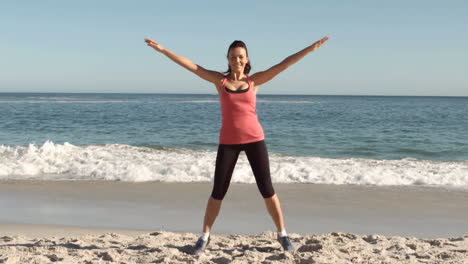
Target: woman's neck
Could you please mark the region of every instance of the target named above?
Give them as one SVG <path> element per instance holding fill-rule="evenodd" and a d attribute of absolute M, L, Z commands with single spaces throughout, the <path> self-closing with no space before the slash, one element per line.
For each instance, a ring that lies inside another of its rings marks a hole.
<path fill-rule="evenodd" d="M 243 78 L 245 75 L 244 73 L 240 72 L 231 71 L 230 75 L 229 76 L 230 79 L 236 81 L 237 81 Z"/>

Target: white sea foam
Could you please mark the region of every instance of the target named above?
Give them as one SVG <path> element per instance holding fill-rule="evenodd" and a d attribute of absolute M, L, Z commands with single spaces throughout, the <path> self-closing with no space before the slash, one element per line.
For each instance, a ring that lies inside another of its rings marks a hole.
<path fill-rule="evenodd" d="M 140 103 L 143 101 L 127 100 L 66 100 L 68 101 L 60 100 L 2 100 L 4 101 L 0 101 L 0 103 L 38 103 L 36 104 L 43 103 Z"/>
<path fill-rule="evenodd" d="M 264 103 L 285 103 L 292 104 L 290 103 L 303 104 L 314 103 L 318 103 L 320 102 L 312 101 L 286 101 L 268 100 L 257 100 L 257 102 Z M 219 100 L 188 100 L 186 101 L 173 101 L 176 103 L 219 103 Z"/>
<path fill-rule="evenodd" d="M 31 143 L 28 147 L 18 146 L 0 146 L 0 179 L 29 179 L 52 180 L 60 179 L 83 180 L 115 180 L 135 182 L 153 181 L 176 182 L 204 182 L 213 180 L 216 152 L 174 148 L 158 149 L 117 144 L 107 145 L 75 146 L 69 143 L 57 144 L 47 140 L 41 147 Z M 393 160 L 351 159 L 336 159 L 313 157 L 296 157 L 270 153 L 270 169 L 273 182 L 280 183 L 309 183 L 375 185 L 426 185 L 463 188 L 468 190 L 468 161 L 446 162 L 411 159 Z M 256 183 L 244 151 L 240 156 L 232 178 L 232 182 L 247 183 Z"/>
<path fill-rule="evenodd" d="M 266 103 L 283 103 L 292 104 L 290 103 L 303 104 L 318 103 L 320 102 L 314 101 L 286 101 L 270 100 L 257 100 L 257 102 Z"/>
<path fill-rule="evenodd" d="M 219 103 L 219 100 L 187 100 L 185 101 L 173 101 L 176 103 Z"/>
<path fill-rule="evenodd" d="M 25 98 L 37 99 L 52 100 L 75 100 L 81 97 L 68 97 L 52 96 L 29 96 Z"/>

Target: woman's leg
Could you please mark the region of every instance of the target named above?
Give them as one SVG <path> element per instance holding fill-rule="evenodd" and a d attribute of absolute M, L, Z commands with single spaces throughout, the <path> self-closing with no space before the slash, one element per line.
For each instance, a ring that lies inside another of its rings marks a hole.
<path fill-rule="evenodd" d="M 262 139 L 262 141 L 246 144 L 245 149 L 246 154 L 250 164 L 255 177 L 258 188 L 262 195 L 264 199 L 266 207 L 276 226 L 278 232 L 284 231 L 284 221 L 279 199 L 274 190 L 272 185 L 269 164 L 269 160 L 268 153 L 265 142 Z"/>
<path fill-rule="evenodd" d="M 222 145 L 220 144 L 218 148 L 215 171 L 214 181 L 212 193 L 208 200 L 204 219 L 203 228 L 204 233 L 210 232 L 212 226 L 219 213 L 222 201 L 229 187 L 233 171 L 237 161 L 239 154 L 240 150 L 238 145 Z"/>
<path fill-rule="evenodd" d="M 264 199 L 266 207 L 276 226 L 277 230 L 277 232 L 281 232 L 285 230 L 284 225 L 284 221 L 282 212 L 279 199 L 278 198 L 277 194 L 274 194 L 272 197 Z"/>
<path fill-rule="evenodd" d="M 203 227 L 203 233 L 207 233 L 211 231 L 211 228 L 217 217 L 219 213 L 222 201 L 223 200 L 219 200 L 212 198 L 214 197 L 209 197 L 205 213 Z"/>

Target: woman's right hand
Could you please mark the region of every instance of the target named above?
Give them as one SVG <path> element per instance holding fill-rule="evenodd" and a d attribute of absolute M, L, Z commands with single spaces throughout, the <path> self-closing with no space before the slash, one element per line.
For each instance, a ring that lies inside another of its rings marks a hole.
<path fill-rule="evenodd" d="M 144 40 L 147 44 L 149 46 L 156 50 L 156 51 L 161 52 L 164 50 L 163 46 L 156 42 L 150 39 L 144 39 Z"/>

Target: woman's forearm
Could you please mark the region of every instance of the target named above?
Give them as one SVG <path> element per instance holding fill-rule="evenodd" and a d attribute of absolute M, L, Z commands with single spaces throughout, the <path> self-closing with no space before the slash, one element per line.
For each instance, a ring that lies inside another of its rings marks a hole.
<path fill-rule="evenodd" d="M 160 44 L 150 39 L 145 39 L 146 44 L 151 47 L 155 50 L 165 55 L 173 61 L 183 67 L 197 75 L 203 79 L 208 81 L 214 83 L 218 82 L 221 77 L 224 77 L 221 73 L 204 69 L 204 68 L 196 64 L 187 58 L 183 56 L 177 54 L 165 48 Z"/>
<path fill-rule="evenodd" d="M 311 52 L 317 49 L 324 43 L 328 38 L 328 37 L 317 42 L 290 56 L 283 60 L 280 64 L 281 64 L 286 68 L 302 59 L 304 57 Z"/>
<path fill-rule="evenodd" d="M 183 67 L 193 72 L 197 70 L 197 65 L 194 63 L 189 59 L 183 56 L 177 54 L 169 50 L 164 48 L 161 52 L 173 61 Z"/>
<path fill-rule="evenodd" d="M 257 85 L 261 85 L 269 81 L 290 66 L 300 60 L 304 57 L 309 53 L 319 48 L 324 42 L 328 40 L 328 37 L 325 37 L 311 45 L 296 53 L 288 57 L 281 62 L 273 66 L 266 71 L 258 72 L 252 75 L 250 79 L 254 80 Z"/>

